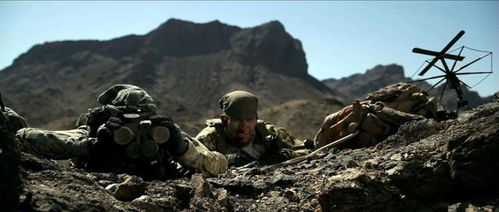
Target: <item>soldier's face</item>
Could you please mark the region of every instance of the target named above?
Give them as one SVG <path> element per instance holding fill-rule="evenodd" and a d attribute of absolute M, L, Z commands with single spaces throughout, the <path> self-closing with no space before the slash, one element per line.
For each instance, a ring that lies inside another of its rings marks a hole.
<path fill-rule="evenodd" d="M 229 118 L 231 117 L 225 116 L 221 118 L 223 119 L 222 120 L 225 125 L 229 138 L 241 145 L 247 145 L 253 139 L 255 135 L 255 131 L 257 120 L 257 118 L 247 119 Z"/>

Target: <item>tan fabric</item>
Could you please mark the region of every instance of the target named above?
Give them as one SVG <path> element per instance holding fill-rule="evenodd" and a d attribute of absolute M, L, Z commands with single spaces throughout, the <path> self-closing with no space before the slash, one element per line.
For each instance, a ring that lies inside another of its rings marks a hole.
<path fill-rule="evenodd" d="M 364 102 L 356 102 L 348 106 L 337 112 L 331 114 L 326 117 L 314 140 L 317 148 L 323 146 L 347 135 L 358 129 L 361 133 L 349 142 L 351 148 L 360 147 L 371 146 L 382 140 L 395 131 L 399 126 L 408 121 L 423 119 L 424 117 L 431 118 L 437 118 L 437 107 L 438 103 L 435 97 L 431 97 L 413 84 L 401 82 L 387 86 L 369 94 Z"/>
<path fill-rule="evenodd" d="M 196 139 L 186 134 L 184 134 L 190 141 L 189 147 L 186 153 L 176 158 L 178 162 L 185 166 L 195 168 L 201 171 L 209 174 L 215 176 L 223 173 L 227 170 L 228 164 L 227 159 L 221 154 L 219 152 L 211 151 Z"/>
<path fill-rule="evenodd" d="M 390 85 L 368 94 L 366 98 L 371 103 L 381 102 L 387 107 L 400 111 L 424 116 L 428 118 L 437 118 L 437 114 L 438 102 L 436 97 L 430 96 L 425 92 L 419 89 L 416 85 L 408 83 L 401 82 L 394 84 Z"/>
<path fill-rule="evenodd" d="M 320 129 L 314 138 L 316 149 L 335 141 L 359 129 L 360 134 L 352 139 L 347 146 L 351 148 L 357 148 L 371 146 L 383 140 L 392 133 L 396 132 L 394 130 L 404 123 L 413 120 L 420 120 L 425 118 L 423 116 L 404 112 L 380 105 L 363 102 L 362 103 L 356 102 L 351 105 L 346 107 L 341 110 L 326 117 Z"/>
<path fill-rule="evenodd" d="M 205 145 L 209 150 L 216 151 L 225 154 L 243 152 L 257 160 L 264 158 L 267 152 L 275 150 L 269 148 L 276 148 L 276 147 L 271 145 L 264 137 L 265 137 L 263 130 L 259 130 L 259 125 L 264 127 L 268 132 L 268 134 L 274 134 L 277 136 L 277 148 L 289 148 L 292 149 L 298 147 L 303 147 L 304 143 L 290 135 L 287 131 L 282 128 L 269 124 L 259 120 L 257 125 L 256 136 L 252 143 L 247 146 L 241 148 L 234 145 L 228 140 L 224 130 L 220 129 L 221 123 L 219 119 L 214 119 L 206 121 L 210 124 L 199 133 L 195 138 Z M 293 151 L 291 157 L 298 157 L 309 153 L 310 150 L 302 149 Z"/>

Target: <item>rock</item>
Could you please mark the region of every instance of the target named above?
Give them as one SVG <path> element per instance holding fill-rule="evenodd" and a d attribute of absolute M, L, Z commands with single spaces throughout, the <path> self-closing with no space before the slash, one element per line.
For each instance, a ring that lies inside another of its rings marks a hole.
<path fill-rule="evenodd" d="M 212 191 L 213 187 L 208 183 L 202 175 L 198 174 L 192 176 L 191 181 L 192 186 L 194 189 L 194 197 L 199 198 L 208 197 L 212 197 Z"/>
<path fill-rule="evenodd" d="M 499 134 L 499 112 L 495 112 L 493 115 L 475 120 L 469 127 L 472 133 L 466 138 L 461 140 L 454 140 L 448 145 L 450 170 L 450 174 L 458 194 L 472 197 L 481 196 L 495 196 L 499 194 L 499 165 Z M 488 118 L 490 122 L 483 123 Z"/>
<path fill-rule="evenodd" d="M 191 179 L 191 183 L 194 189 L 194 195 L 190 202 L 190 208 L 197 210 L 205 210 L 212 211 L 219 210 L 226 211 L 228 206 L 227 193 L 226 189 L 214 189 L 212 185 L 200 174 L 194 174 Z"/>
<path fill-rule="evenodd" d="M 335 211 L 333 210 L 345 211 L 380 210 L 391 208 L 393 204 L 401 200 L 396 190 L 388 185 L 382 183 L 378 176 L 365 172 L 359 169 L 348 169 L 338 175 L 331 178 L 324 188 L 319 194 L 319 203 L 322 211 Z"/>
<path fill-rule="evenodd" d="M 139 208 L 140 209 L 150 212 L 158 212 L 163 211 L 163 209 L 155 204 L 154 204 L 152 199 L 149 196 L 143 195 L 131 201 L 131 204 Z"/>
<path fill-rule="evenodd" d="M 115 189 L 115 191 L 111 194 L 117 199 L 123 201 L 130 201 L 144 194 L 146 186 L 142 179 L 140 177 L 134 176 L 130 176 L 126 178 L 124 182 L 117 184 L 118 185 L 113 184 L 107 187 L 106 186 L 106 191 L 109 187 L 110 191 L 111 189 Z M 116 188 L 113 187 L 115 186 Z"/>
<path fill-rule="evenodd" d="M 296 191 L 294 189 L 290 189 L 285 191 L 284 196 L 288 199 L 293 202 L 299 202 L 300 199 L 299 198 Z"/>
<path fill-rule="evenodd" d="M 193 194 L 193 189 L 191 186 L 183 184 L 179 184 L 175 185 L 175 192 L 174 196 L 178 199 L 183 200 L 189 202 L 190 199 Z"/>

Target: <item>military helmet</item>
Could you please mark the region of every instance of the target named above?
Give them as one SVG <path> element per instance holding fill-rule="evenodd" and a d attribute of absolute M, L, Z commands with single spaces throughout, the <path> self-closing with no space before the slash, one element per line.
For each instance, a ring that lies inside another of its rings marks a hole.
<path fill-rule="evenodd" d="M 138 109 L 142 112 L 155 114 L 156 109 L 156 105 L 154 101 L 150 95 L 145 91 L 139 87 L 133 85 L 125 84 L 116 84 L 111 87 L 98 96 L 98 102 L 103 105 L 108 105 L 121 106 L 134 107 Z"/>

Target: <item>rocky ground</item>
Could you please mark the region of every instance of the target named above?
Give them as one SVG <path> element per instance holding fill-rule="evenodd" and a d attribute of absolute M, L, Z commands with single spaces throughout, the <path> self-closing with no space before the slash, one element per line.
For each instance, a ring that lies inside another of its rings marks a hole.
<path fill-rule="evenodd" d="M 397 133 L 375 146 L 361 149 L 329 149 L 321 158 L 275 169 L 266 169 L 255 165 L 230 170 L 220 177 L 209 178 L 196 173 L 190 177 L 163 181 L 145 181 L 138 177 L 124 174 L 89 173 L 77 168 L 65 167 L 25 152 L 20 152 L 21 191 L 19 197 L 20 211 L 179 211 L 183 210 L 216 211 L 483 211 L 499 211 L 499 102 L 495 101 L 472 110 L 461 113 L 457 119 L 440 122 L 425 120 L 410 122 L 401 126 Z"/>

